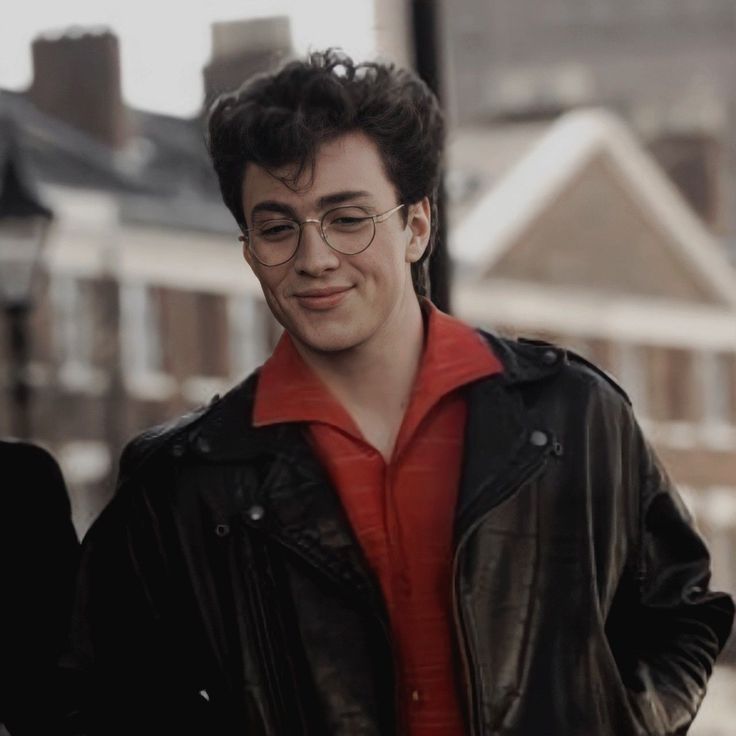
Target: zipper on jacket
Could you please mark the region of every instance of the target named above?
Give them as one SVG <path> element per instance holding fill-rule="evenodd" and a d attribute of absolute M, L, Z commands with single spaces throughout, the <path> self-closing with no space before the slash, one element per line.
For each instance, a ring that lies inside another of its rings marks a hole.
<path fill-rule="evenodd" d="M 390 624 L 385 617 L 385 611 L 381 610 L 378 604 L 372 602 L 370 614 L 378 623 L 388 648 L 392 664 L 394 684 L 394 722 L 398 716 L 398 681 L 395 656 L 395 651 L 392 634 L 390 630 Z M 298 546 L 288 543 L 281 539 L 276 539 L 277 543 L 307 564 L 313 569 L 326 577 L 344 591 L 339 580 L 319 566 L 315 565 L 313 560 L 302 553 Z M 367 602 L 353 591 L 347 598 L 359 608 Z M 261 606 L 261 620 L 265 620 Z M 395 723 L 395 729 L 398 734 L 398 723 Z"/>
<path fill-rule="evenodd" d="M 263 586 L 268 584 L 260 576 L 266 573 L 264 559 L 259 560 L 262 567 L 260 573 L 253 542 L 246 533 L 245 538 L 251 565 L 243 569 L 256 636 L 255 644 L 259 652 L 259 656 L 262 663 L 265 685 L 270 697 L 270 711 L 269 716 L 280 733 L 288 724 L 284 723 L 284 715 L 293 704 L 288 703 L 285 697 L 278 672 L 278 667 L 273 645 L 268 632 L 269 625 L 268 616 L 263 597 L 264 593 Z"/>
<path fill-rule="evenodd" d="M 462 613 L 460 602 L 459 577 L 458 573 L 461 555 L 464 547 L 470 537 L 497 506 L 509 497 L 509 493 L 503 493 L 499 501 L 477 518 L 473 522 L 459 539 L 454 555 L 452 575 L 453 611 L 465 681 L 466 704 L 469 718 L 469 736 L 474 736 L 481 733 L 480 728 L 481 723 L 480 702 L 471 654 L 468 644 L 467 629 Z M 546 464 L 548 453 L 545 453 L 533 463 L 526 467 L 520 475 L 507 485 L 507 490 L 511 491 L 517 489 L 534 479 L 542 470 Z"/>

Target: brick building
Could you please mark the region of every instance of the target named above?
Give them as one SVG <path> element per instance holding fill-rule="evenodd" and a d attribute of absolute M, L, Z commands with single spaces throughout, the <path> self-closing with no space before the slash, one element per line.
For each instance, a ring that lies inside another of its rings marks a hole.
<path fill-rule="evenodd" d="M 45 283 L 33 314 L 30 380 L 33 387 L 32 418 L 33 436 L 58 455 L 71 489 L 77 528 L 82 533 L 110 496 L 117 455 L 130 435 L 205 401 L 259 365 L 274 340 L 272 321 L 242 260 L 236 226 L 221 201 L 205 148 L 201 120 L 176 118 L 129 109 L 120 96 L 117 38 L 106 31 L 36 41 L 34 45 L 34 81 L 27 93 L 0 92 L 0 114 L 16 127 L 21 162 L 55 216 L 45 256 Z M 0 434 L 9 434 L 11 408 L 7 390 L 0 397 Z M 7 385 L 6 341 L 0 342 L 0 371 Z"/>
<path fill-rule="evenodd" d="M 518 120 L 552 116 L 581 106 L 602 105 L 622 115 L 643 139 L 651 142 L 663 165 L 684 185 L 690 200 L 736 256 L 736 20 L 736 4 L 728 0 L 545 0 L 456 0 L 438 5 L 443 10 L 441 30 L 445 60 L 446 102 L 453 120 L 461 126 L 492 120 Z M 707 205 L 701 198 L 708 191 Z"/>

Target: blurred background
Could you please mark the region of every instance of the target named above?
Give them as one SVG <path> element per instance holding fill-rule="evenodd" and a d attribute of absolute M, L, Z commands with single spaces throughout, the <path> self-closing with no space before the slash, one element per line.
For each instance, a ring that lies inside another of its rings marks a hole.
<path fill-rule="evenodd" d="M 235 224 L 221 202 L 204 146 L 204 113 L 215 96 L 307 49 L 338 45 L 358 58 L 379 57 L 414 67 L 439 94 L 450 121 L 442 212 L 443 240 L 432 267 L 436 302 L 469 322 L 508 334 L 553 340 L 597 363 L 621 382 L 712 547 L 715 587 L 736 591 L 736 0 L 379 0 L 276 2 L 214 0 L 191 11 L 172 1 L 138 6 L 67 0 L 62 4 L 28 1 L 6 9 L 0 32 L 0 297 L 5 331 L 0 346 L 0 435 L 30 438 L 52 450 L 62 465 L 71 492 L 77 530 L 82 536 L 112 492 L 117 459 L 124 442 L 142 429 L 209 401 L 264 361 L 279 332 L 241 258 Z M 736 719 L 736 645 L 732 639 L 692 732 L 696 736 L 726 736 Z"/>

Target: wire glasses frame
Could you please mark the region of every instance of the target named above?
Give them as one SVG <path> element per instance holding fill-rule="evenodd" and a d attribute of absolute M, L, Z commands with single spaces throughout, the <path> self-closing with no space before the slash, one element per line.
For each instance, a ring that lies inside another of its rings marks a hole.
<path fill-rule="evenodd" d="M 405 206 L 402 203 L 382 213 L 370 215 L 361 207 L 354 205 L 341 206 L 327 211 L 318 219 L 310 218 L 300 222 L 289 218 L 278 218 L 267 221 L 260 225 L 245 229 L 239 238 L 248 248 L 255 259 L 263 266 L 272 267 L 282 265 L 292 259 L 300 246 L 303 226 L 309 223 L 317 224 L 323 241 L 333 250 L 344 255 L 356 255 L 366 250 L 374 240 L 377 224 L 383 222 Z M 371 226 L 370 235 L 365 227 L 369 222 Z"/>

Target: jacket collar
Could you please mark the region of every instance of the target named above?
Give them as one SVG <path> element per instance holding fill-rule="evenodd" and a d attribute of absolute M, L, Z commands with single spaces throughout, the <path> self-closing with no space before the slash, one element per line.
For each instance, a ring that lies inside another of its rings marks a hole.
<path fill-rule="evenodd" d="M 297 425 L 287 424 L 258 427 L 252 427 L 252 412 L 258 375 L 257 371 L 236 386 L 222 398 L 214 401 L 210 408 L 189 434 L 189 442 L 196 453 L 206 456 L 213 461 L 232 461 L 247 460 L 261 454 L 281 455 L 292 447 L 286 440 L 302 434 Z M 496 386 L 507 389 L 544 380 L 556 374 L 566 360 L 564 351 L 546 343 L 534 341 L 510 341 L 482 331 L 490 348 L 503 364 L 503 372 L 478 381 L 469 387 L 470 433 L 477 422 L 471 416 L 482 412 L 489 401 L 496 402 L 504 394 Z M 523 428 L 509 417 L 510 425 L 494 422 L 508 435 L 520 432 Z M 521 407 L 517 406 L 514 414 L 517 421 Z"/>
<path fill-rule="evenodd" d="M 251 462 L 264 470 L 253 475 L 259 479 L 245 502 L 263 513 L 249 515 L 244 508 L 245 522 L 273 536 L 334 579 L 380 607 L 378 589 L 338 497 L 311 448 L 303 425 L 287 423 L 253 428 L 252 414 L 257 372 L 213 404 L 187 434 L 190 451 L 206 462 L 245 464 Z M 553 437 L 526 404 L 522 387 L 544 381 L 558 372 L 565 360 L 563 351 L 546 344 L 510 342 L 484 333 L 492 349 L 503 364 L 504 371 L 467 386 L 468 414 L 462 474 L 456 510 L 455 537 L 459 539 L 481 512 L 503 501 L 513 489 L 513 480 L 549 453 Z"/>

